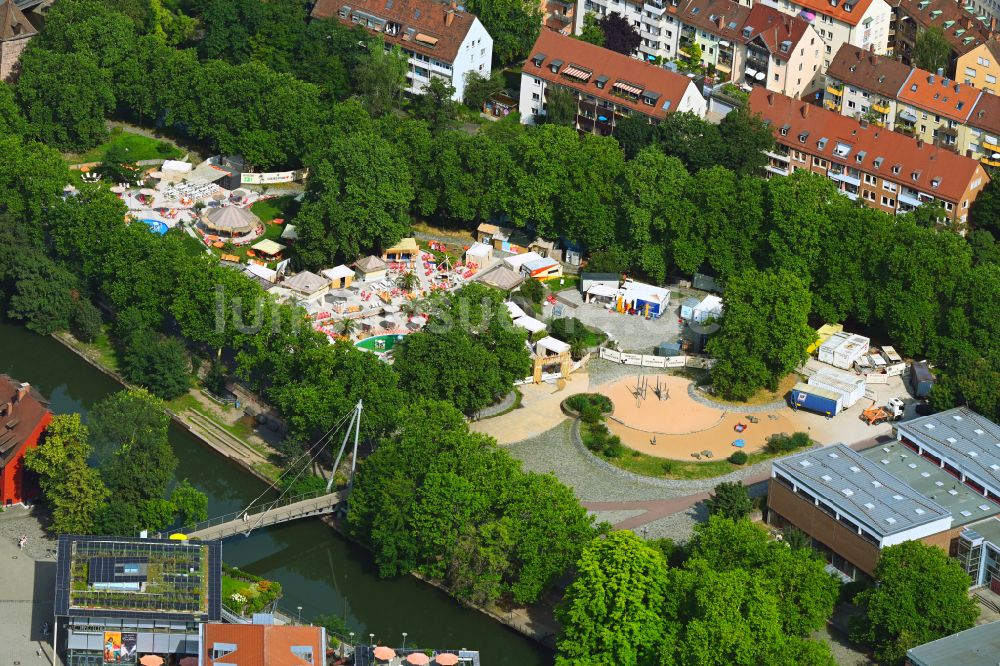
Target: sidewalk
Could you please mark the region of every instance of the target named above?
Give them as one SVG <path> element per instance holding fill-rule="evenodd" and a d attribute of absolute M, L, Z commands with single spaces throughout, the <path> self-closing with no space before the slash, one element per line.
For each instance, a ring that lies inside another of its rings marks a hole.
<path fill-rule="evenodd" d="M 39 518 L 40 510 L 20 507 L 9 507 L 0 514 L 0 560 L 5 561 L 0 578 L 0 663 L 45 666 L 62 663 L 52 661 L 52 643 L 53 612 L 56 564 L 55 553 L 56 541 L 43 532 Z M 23 534 L 28 536 L 28 544 L 23 552 L 18 548 L 17 539 Z M 49 637 L 41 636 L 42 624 L 47 621 L 50 627 Z"/>

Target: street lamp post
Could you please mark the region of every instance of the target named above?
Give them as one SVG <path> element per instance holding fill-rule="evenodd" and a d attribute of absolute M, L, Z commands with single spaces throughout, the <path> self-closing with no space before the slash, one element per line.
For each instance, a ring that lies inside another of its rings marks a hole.
<path fill-rule="evenodd" d="M 297 619 L 297 624 L 301 624 L 301 613 L 303 608 L 300 604 L 300 606 L 297 606 L 297 612 L 298 610 Z"/>
<path fill-rule="evenodd" d="M 402 636 L 403 638 L 401 652 L 405 652 L 405 644 L 406 638 L 408 634 L 407 632 L 402 632 Z"/>
<path fill-rule="evenodd" d="M 370 646 L 373 646 L 374 642 L 374 633 L 371 633 L 369 634 L 370 638 Z"/>

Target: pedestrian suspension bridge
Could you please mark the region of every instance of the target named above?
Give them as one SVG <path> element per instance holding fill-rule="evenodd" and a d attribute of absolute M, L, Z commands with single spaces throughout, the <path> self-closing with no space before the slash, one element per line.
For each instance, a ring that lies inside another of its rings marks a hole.
<path fill-rule="evenodd" d="M 170 538 L 181 534 L 190 539 L 208 540 L 223 539 L 242 534 L 247 537 L 254 530 L 305 518 L 332 514 L 345 503 L 352 484 L 356 467 L 363 403 L 359 401 L 351 412 L 341 445 L 325 489 L 305 494 L 290 496 L 286 488 L 277 499 L 265 501 L 262 497 L 277 486 L 277 481 L 242 510 L 215 517 L 199 523 L 156 535 L 159 538 Z M 293 462 L 282 476 L 295 468 L 299 470 L 289 483 L 289 487 L 307 470 L 318 457 L 332 437 L 344 424 L 346 415 L 297 459 Z M 339 467 L 353 431 L 353 446 L 348 485 L 344 490 L 333 492 L 334 474 Z"/>

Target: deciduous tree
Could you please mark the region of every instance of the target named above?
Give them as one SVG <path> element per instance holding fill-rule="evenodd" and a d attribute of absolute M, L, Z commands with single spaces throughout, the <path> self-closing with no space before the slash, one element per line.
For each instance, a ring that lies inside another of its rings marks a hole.
<path fill-rule="evenodd" d="M 949 558 L 946 552 L 935 546 L 930 546 L 917 541 L 908 541 L 882 549 L 875 571 L 876 585 L 856 596 L 855 601 L 864 611 L 852 627 L 852 638 L 873 646 L 876 658 L 882 663 L 901 665 L 909 648 L 973 627 L 978 614 L 977 604 L 968 595 L 969 578 L 956 560 Z"/>
<path fill-rule="evenodd" d="M 626 18 L 619 13 L 609 12 L 597 21 L 604 38 L 603 47 L 613 51 L 630 56 L 636 51 L 641 42 L 641 37 L 638 32 Z"/>
<path fill-rule="evenodd" d="M 537 38 L 542 25 L 542 16 L 538 3 L 528 0 L 471 0 L 465 4 L 467 11 L 479 18 L 493 39 L 493 58 L 498 64 L 505 66 L 522 59 L 526 56 Z"/>

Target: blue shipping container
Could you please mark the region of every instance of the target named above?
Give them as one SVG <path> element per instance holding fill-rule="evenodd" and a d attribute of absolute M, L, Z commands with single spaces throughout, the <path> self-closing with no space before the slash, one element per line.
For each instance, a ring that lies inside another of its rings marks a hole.
<path fill-rule="evenodd" d="M 832 416 L 838 414 L 842 406 L 842 396 L 828 390 L 801 384 L 791 390 L 790 401 L 792 407 L 804 409 L 821 414 Z"/>

